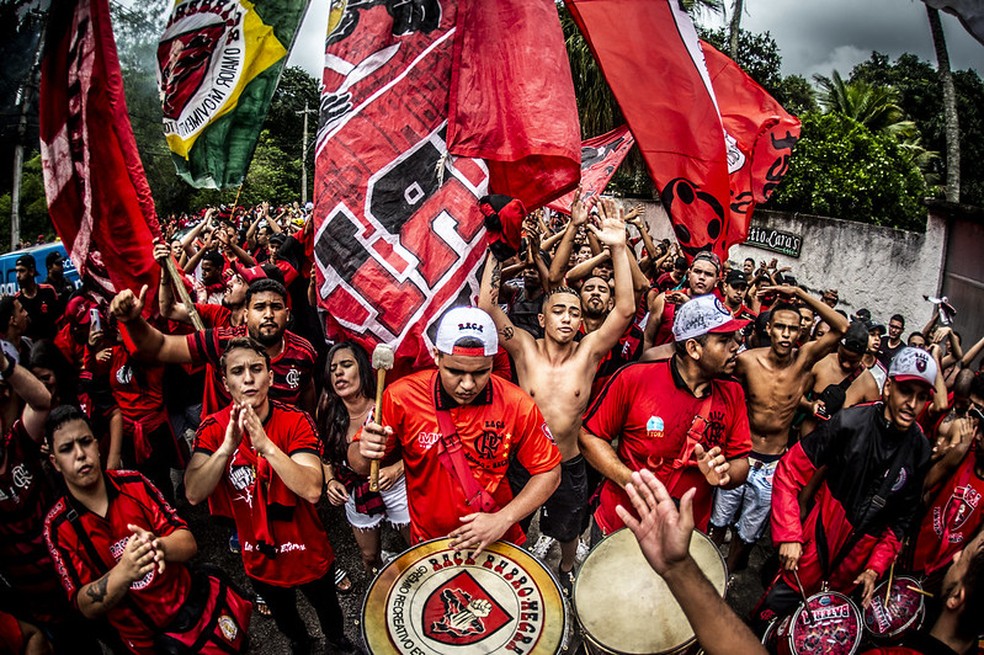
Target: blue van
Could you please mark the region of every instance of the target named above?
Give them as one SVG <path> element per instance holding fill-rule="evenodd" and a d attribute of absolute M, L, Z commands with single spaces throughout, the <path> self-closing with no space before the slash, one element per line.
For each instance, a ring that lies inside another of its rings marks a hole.
<path fill-rule="evenodd" d="M 35 246 L 6 253 L 0 256 L 0 295 L 14 295 L 19 289 L 16 278 L 15 266 L 17 258 L 27 253 L 34 256 L 38 273 L 37 282 L 41 283 L 47 278 L 46 261 L 48 254 L 54 251 L 60 252 L 64 259 L 64 276 L 77 288 L 81 286 L 81 281 L 74 265 L 68 255 L 62 242 L 58 241 Z"/>

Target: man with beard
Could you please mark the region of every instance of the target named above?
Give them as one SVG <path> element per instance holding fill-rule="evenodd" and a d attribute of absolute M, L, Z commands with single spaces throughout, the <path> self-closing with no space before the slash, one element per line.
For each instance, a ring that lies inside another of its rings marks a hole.
<path fill-rule="evenodd" d="M 687 274 L 685 288 L 662 292 L 657 295 L 650 289 L 648 301 L 649 317 L 645 332 L 645 343 L 647 348 L 664 344 L 674 341 L 673 329 L 675 312 L 679 306 L 692 298 L 712 293 L 716 287 L 721 268 L 720 260 L 714 253 L 704 251 L 696 255 Z"/>
<path fill-rule="evenodd" d="M 588 491 L 584 461 L 577 448 L 582 415 L 590 397 L 591 385 L 600 361 L 608 354 L 631 323 L 635 307 L 631 275 L 626 247 L 625 225 L 620 210 L 612 200 L 602 200 L 599 204 L 600 228 L 589 223 L 588 227 L 603 245 L 610 247 L 615 271 L 615 306 L 611 308 L 610 297 L 588 291 L 587 303 L 572 289 L 560 286 L 545 297 L 539 319 L 545 336 L 538 340 L 524 330 L 518 329 L 498 306 L 499 263 L 490 255 L 486 263 L 479 306 L 490 314 L 501 337 L 500 342 L 513 359 L 520 387 L 532 397 L 543 414 L 562 456 L 561 484 L 542 507 L 540 525 L 541 533 L 559 541 L 561 545 L 560 577 L 563 587 L 570 593 L 579 535 L 587 526 Z M 581 325 L 582 310 L 596 317 L 607 314 L 601 325 L 577 342 L 575 338 Z M 608 282 L 592 276 L 584 287 L 604 285 L 605 292 L 609 291 Z M 519 479 L 514 486 L 523 487 L 526 479 Z"/>
<path fill-rule="evenodd" d="M 906 347 L 893 360 L 884 402 L 842 410 L 796 444 L 780 461 L 774 480 L 772 512 L 772 537 L 779 550 L 782 577 L 768 590 L 755 617 L 760 626 L 774 617 L 784 615 L 801 602 L 802 594 L 814 594 L 825 581 L 836 592 L 848 593 L 861 584 L 864 605 L 870 601 L 876 583 L 899 553 L 903 539 L 913 524 L 930 458 L 930 445 L 915 421 L 918 413 L 932 397 L 937 371 L 936 361 L 926 352 Z M 801 519 L 800 494 L 820 467 L 827 469 L 805 522 Z"/>
<path fill-rule="evenodd" d="M 315 391 L 312 379 L 316 355 L 311 343 L 285 329 L 290 316 L 287 304 L 287 293 L 282 284 L 270 279 L 262 279 L 251 284 L 246 293 L 246 322 L 239 326 L 208 329 L 187 335 L 165 335 L 148 323 L 142 316 L 147 288 L 141 290 L 139 297 L 130 290 L 121 291 L 112 301 L 110 310 L 125 328 L 135 346 L 137 354 L 162 363 L 210 363 L 218 373 L 220 358 L 228 342 L 237 337 L 248 336 L 263 345 L 271 359 L 273 374 L 271 397 L 312 412 L 315 404 Z M 206 416 L 228 405 L 231 399 L 221 379 L 210 376 L 206 379 L 203 411 Z"/>
<path fill-rule="evenodd" d="M 749 456 L 750 469 L 747 482 L 738 488 L 718 491 L 710 524 L 710 535 L 718 545 L 723 544 L 725 532 L 740 507 L 740 518 L 736 526 L 728 557 L 728 570 L 733 573 L 745 567 L 752 549 L 767 527 L 771 502 L 773 477 L 780 458 L 786 450 L 792 423 L 802 395 L 812 382 L 811 370 L 816 362 L 835 348 L 838 340 L 849 325 L 845 318 L 800 288 L 779 286 L 766 288 L 762 292 L 798 299 L 817 312 L 834 327 L 822 339 L 810 342 L 797 349 L 796 345 L 802 326 L 796 305 L 782 301 L 772 308 L 768 324 L 771 346 L 743 351 L 738 357 L 735 373 L 745 390 L 753 451 Z"/>
<path fill-rule="evenodd" d="M 591 387 L 590 398 L 594 398 L 611 376 L 625 364 L 638 360 L 642 352 L 644 335 L 633 320 L 608 352 L 604 354 L 597 367 Z M 604 325 L 614 306 L 612 285 L 605 278 L 593 276 L 583 282 L 579 293 L 581 306 L 581 334 L 590 335 Z"/>
<path fill-rule="evenodd" d="M 944 446 L 943 451 L 926 476 L 924 494 L 928 508 L 915 542 L 913 570 L 928 575 L 943 571 L 952 560 L 955 553 L 961 549 L 984 521 L 984 444 L 981 433 L 984 416 L 984 377 L 975 376 L 970 384 L 969 406 L 963 415 L 953 418 L 948 424 L 947 441 L 953 445 Z"/>
<path fill-rule="evenodd" d="M 751 444 L 744 392 L 738 383 L 725 378 L 735 370 L 738 346 L 735 335 L 746 323 L 732 317 L 720 301 L 710 294 L 685 302 L 676 313 L 673 327 L 675 354 L 668 360 L 630 364 L 614 375 L 586 413 L 580 435 L 580 447 L 587 461 L 606 478 L 602 487 L 599 506 L 593 518 L 606 535 L 624 526 L 614 508 L 631 506 L 624 490 L 633 471 L 648 467 L 663 481 L 670 495 L 677 500 L 689 489 L 695 486 L 694 508 L 697 527 L 706 530 L 714 487 L 733 488 L 746 481 Z M 611 444 L 618 438 L 618 450 Z"/>

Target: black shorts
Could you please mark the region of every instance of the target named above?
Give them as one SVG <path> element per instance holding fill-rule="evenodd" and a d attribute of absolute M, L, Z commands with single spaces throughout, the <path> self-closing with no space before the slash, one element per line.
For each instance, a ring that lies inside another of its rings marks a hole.
<path fill-rule="evenodd" d="M 575 540 L 586 529 L 590 516 L 588 509 L 588 488 L 585 459 L 579 455 L 561 464 L 562 478 L 557 489 L 541 508 L 539 528 L 542 533 L 561 542 L 569 542 Z"/>

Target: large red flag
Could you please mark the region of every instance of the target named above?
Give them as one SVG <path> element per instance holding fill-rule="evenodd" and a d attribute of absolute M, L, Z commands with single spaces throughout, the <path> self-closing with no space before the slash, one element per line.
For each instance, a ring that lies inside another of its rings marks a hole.
<path fill-rule="evenodd" d="M 580 184 L 581 198 L 585 200 L 602 193 L 635 142 L 627 127 L 623 125 L 607 133 L 584 141 L 581 150 L 581 180 Z M 552 210 L 569 214 L 576 192 L 572 191 L 546 205 Z"/>
<path fill-rule="evenodd" d="M 727 145 L 731 190 L 731 220 L 724 238 L 728 246 L 746 241 L 753 208 L 768 199 L 788 170 L 792 150 L 800 135 L 801 125 L 799 119 L 791 115 L 756 82 L 733 61 L 702 40 L 706 64 L 720 111 Z"/>
<path fill-rule="evenodd" d="M 107 0 L 62 0 L 51 4 L 40 86 L 40 135 L 45 188 L 51 219 L 80 274 L 102 294 L 112 294 L 115 289 L 138 289 L 144 283 L 154 292 L 160 271 L 152 256 L 152 238 L 160 234 L 154 206 L 129 121 Z"/>
<path fill-rule="evenodd" d="M 615 96 L 640 149 L 651 176 L 659 189 L 680 245 L 690 256 L 703 249 L 712 249 L 722 257 L 726 256 L 726 244 L 723 238 L 729 231 L 729 183 L 725 143 L 719 114 L 705 69 L 697 35 L 689 16 L 680 8 L 678 0 L 565 0 L 572 15 L 588 42 Z"/>
<path fill-rule="evenodd" d="M 508 90 L 525 86 L 515 65 L 503 69 L 501 78 L 489 79 L 490 70 L 480 67 L 456 79 L 461 110 L 456 113 L 459 152 L 450 147 L 448 119 L 455 51 L 461 63 L 496 56 L 492 42 L 478 52 L 465 51 L 479 47 L 473 35 L 460 44 L 463 6 L 480 4 L 440 0 L 418 0 L 406 3 L 347 3 L 330 12 L 316 159 L 314 249 L 320 305 L 326 311 L 330 339 L 355 338 L 370 349 L 381 341 L 395 346 L 399 368 L 432 364 L 429 351 L 439 318 L 451 307 L 472 302 L 478 293 L 477 270 L 484 256 L 487 239 L 476 200 L 489 190 L 490 170 L 482 158 L 456 155 L 470 149 L 499 163 L 494 164 L 508 188 L 545 201 L 563 192 L 570 182 L 557 183 L 553 170 L 528 171 L 524 186 L 514 186 L 508 163 L 569 166 L 569 146 L 536 141 L 551 131 L 518 124 L 498 151 L 487 137 L 505 129 L 498 112 L 512 112 Z M 521 0 L 496 4 L 504 12 L 499 20 L 524 14 L 512 6 Z M 516 37 L 502 27 L 488 29 L 510 43 Z M 491 125 L 487 135 L 471 137 L 468 130 Z M 574 129 L 575 183 L 579 166 L 577 133 Z M 550 111 L 550 120 L 576 120 L 576 113 L 558 118 Z M 499 99 L 483 85 L 494 83 Z M 466 92 L 463 76 L 476 85 Z M 483 20 L 491 22 L 493 15 L 478 11 Z M 534 25 L 519 29 L 529 37 Z M 539 64 L 527 58 L 528 68 Z"/>
<path fill-rule="evenodd" d="M 580 177 L 580 133 L 574 89 L 562 30 L 553 0 L 497 0 L 493 2 L 472 1 L 459 3 L 448 117 L 448 144 L 450 152 L 456 155 L 484 159 L 488 166 L 491 192 L 519 198 L 530 211 L 575 188 Z"/>

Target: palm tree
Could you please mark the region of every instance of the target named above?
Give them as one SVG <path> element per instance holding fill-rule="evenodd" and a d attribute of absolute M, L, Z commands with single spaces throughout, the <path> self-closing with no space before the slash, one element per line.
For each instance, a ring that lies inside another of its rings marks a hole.
<path fill-rule="evenodd" d="M 825 114 L 835 112 L 849 117 L 873 132 L 889 135 L 897 141 L 907 160 L 915 164 L 926 175 L 932 162 L 938 157 L 938 153 L 926 150 L 921 143 L 921 134 L 913 121 L 909 120 L 898 103 L 898 91 L 892 87 L 872 84 L 863 81 L 845 82 L 836 69 L 830 77 L 815 74 L 814 79 L 819 87 L 818 101 Z"/>
<path fill-rule="evenodd" d="M 732 10 L 732 14 L 729 26 L 729 48 L 728 46 L 729 57 L 733 60 L 737 60 L 738 48 L 738 42 L 740 31 L 740 25 L 744 4 L 744 0 L 734 0 Z"/>
<path fill-rule="evenodd" d="M 947 150 L 945 198 L 951 202 L 960 202 L 960 130 L 955 91 L 945 38 L 938 10 L 926 4 L 926 8 L 932 36 L 937 57 L 939 72 L 943 87 L 944 95 L 945 127 Z"/>

